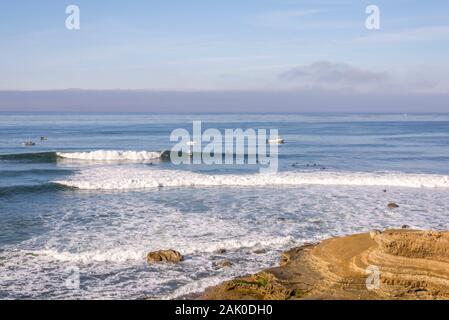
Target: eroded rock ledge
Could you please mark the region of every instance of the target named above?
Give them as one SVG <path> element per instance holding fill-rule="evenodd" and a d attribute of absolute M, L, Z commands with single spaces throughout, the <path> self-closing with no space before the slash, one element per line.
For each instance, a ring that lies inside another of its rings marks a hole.
<path fill-rule="evenodd" d="M 329 239 L 314 245 L 307 245 L 289 250 L 282 255 L 280 266 L 263 271 L 256 274 L 235 279 L 207 289 L 198 299 L 363 299 L 449 299 L 449 232 L 423 231 L 401 229 L 399 230 L 375 231 L 338 238 Z M 372 282 L 373 287 L 367 288 L 367 278 L 373 279 L 373 268 L 379 270 L 378 282 Z"/>

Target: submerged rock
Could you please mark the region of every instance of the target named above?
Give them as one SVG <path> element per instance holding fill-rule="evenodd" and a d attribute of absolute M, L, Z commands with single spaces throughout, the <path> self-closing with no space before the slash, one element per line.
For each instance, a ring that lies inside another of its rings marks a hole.
<path fill-rule="evenodd" d="M 231 261 L 227 260 L 221 260 L 223 261 L 215 262 L 213 265 L 215 269 L 219 269 L 226 268 L 233 266 L 233 263 Z"/>
<path fill-rule="evenodd" d="M 399 206 L 399 205 L 393 202 L 391 202 L 388 204 L 388 208 L 394 209 L 392 208 L 398 208 Z"/>
<path fill-rule="evenodd" d="M 167 262 L 177 263 L 181 261 L 183 261 L 183 256 L 177 251 L 173 250 L 169 249 L 171 250 L 162 250 L 148 253 L 147 257 L 147 261 L 150 263 Z"/>

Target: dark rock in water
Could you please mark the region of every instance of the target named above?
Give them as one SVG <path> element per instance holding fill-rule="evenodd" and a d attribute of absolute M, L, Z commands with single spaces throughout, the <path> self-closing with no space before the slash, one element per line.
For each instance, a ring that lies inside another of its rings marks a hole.
<path fill-rule="evenodd" d="M 183 261 L 183 256 L 177 251 L 173 250 L 169 249 L 171 250 L 162 250 L 148 253 L 147 257 L 147 261 L 150 263 L 166 262 L 170 262 L 177 263 L 181 261 Z"/>
<path fill-rule="evenodd" d="M 214 252 L 218 254 L 223 254 L 227 252 L 227 250 L 223 248 L 221 248 L 217 250 Z"/>
<path fill-rule="evenodd" d="M 214 268 L 217 269 L 227 268 L 232 266 L 234 264 L 231 261 L 227 260 L 222 260 L 224 261 L 217 262 L 213 264 Z"/>
<path fill-rule="evenodd" d="M 171 151 L 169 150 L 165 150 L 161 152 L 160 158 L 163 160 L 170 160 L 171 158 Z"/>
<path fill-rule="evenodd" d="M 388 208 L 394 209 L 392 208 L 397 208 L 400 206 L 396 204 L 397 203 L 391 202 L 388 204 Z"/>
<path fill-rule="evenodd" d="M 410 226 L 408 225 L 402 225 L 401 228 L 404 229 L 410 229 Z"/>
<path fill-rule="evenodd" d="M 386 193 L 387 191 L 387 189 L 384 189 L 383 192 Z"/>
<path fill-rule="evenodd" d="M 262 254 L 266 253 L 266 250 L 264 249 L 259 249 L 252 252 L 255 254 Z"/>

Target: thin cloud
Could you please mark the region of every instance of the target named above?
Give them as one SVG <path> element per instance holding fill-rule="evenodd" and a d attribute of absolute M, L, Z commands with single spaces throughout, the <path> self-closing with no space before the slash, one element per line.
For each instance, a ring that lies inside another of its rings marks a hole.
<path fill-rule="evenodd" d="M 374 33 L 370 35 L 356 38 L 351 41 L 352 43 L 369 44 L 389 43 L 410 42 L 432 41 L 437 40 L 445 39 L 449 39 L 449 26 L 429 26 L 427 27 L 412 28 L 394 32 L 384 33 Z"/>
<path fill-rule="evenodd" d="M 254 25 L 258 26 L 278 28 L 286 28 L 299 27 L 304 21 L 303 17 L 309 16 L 315 14 L 320 11 L 312 9 L 308 9 L 306 10 L 294 10 L 278 11 L 268 12 L 256 15 L 251 21 Z"/>
<path fill-rule="evenodd" d="M 377 71 L 369 70 L 343 63 L 337 63 L 326 61 L 320 61 L 307 65 L 291 67 L 286 69 L 278 75 L 278 79 L 283 88 L 299 90 L 309 90 L 334 91 L 344 93 L 356 92 L 375 93 L 383 94 L 387 93 L 438 94 L 449 94 L 449 87 L 448 83 L 449 75 L 449 69 L 444 67 L 418 66 L 408 66 L 405 71 L 403 68 L 392 68 L 387 71 L 375 70 Z"/>
<path fill-rule="evenodd" d="M 365 91 L 384 84 L 390 80 L 390 76 L 385 72 L 377 72 L 365 70 L 343 63 L 334 63 L 326 61 L 320 61 L 308 65 L 295 67 L 283 72 L 279 75 L 280 79 L 299 88 L 316 89 L 344 89 L 349 88 L 352 90 L 358 90 Z"/>
<path fill-rule="evenodd" d="M 255 15 L 249 19 L 249 23 L 254 26 L 275 29 L 311 30 L 312 29 L 332 29 L 332 30 L 344 28 L 357 27 L 358 23 L 355 21 L 329 19 L 323 10 L 313 9 L 305 9 L 303 10 L 290 10 L 266 12 Z"/>

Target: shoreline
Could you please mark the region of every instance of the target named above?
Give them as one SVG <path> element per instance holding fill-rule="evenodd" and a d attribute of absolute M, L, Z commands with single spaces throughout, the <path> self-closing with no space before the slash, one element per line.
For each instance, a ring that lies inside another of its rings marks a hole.
<path fill-rule="evenodd" d="M 204 291 L 192 297 L 198 300 L 286 300 L 305 299 L 328 300 L 340 299 L 351 300 L 394 300 L 449 299 L 449 232 L 412 230 L 408 229 L 390 229 L 382 232 L 375 230 L 365 233 L 327 239 L 317 244 L 308 244 L 288 250 L 281 255 L 280 265 L 254 274 L 236 278 L 208 288 Z"/>

